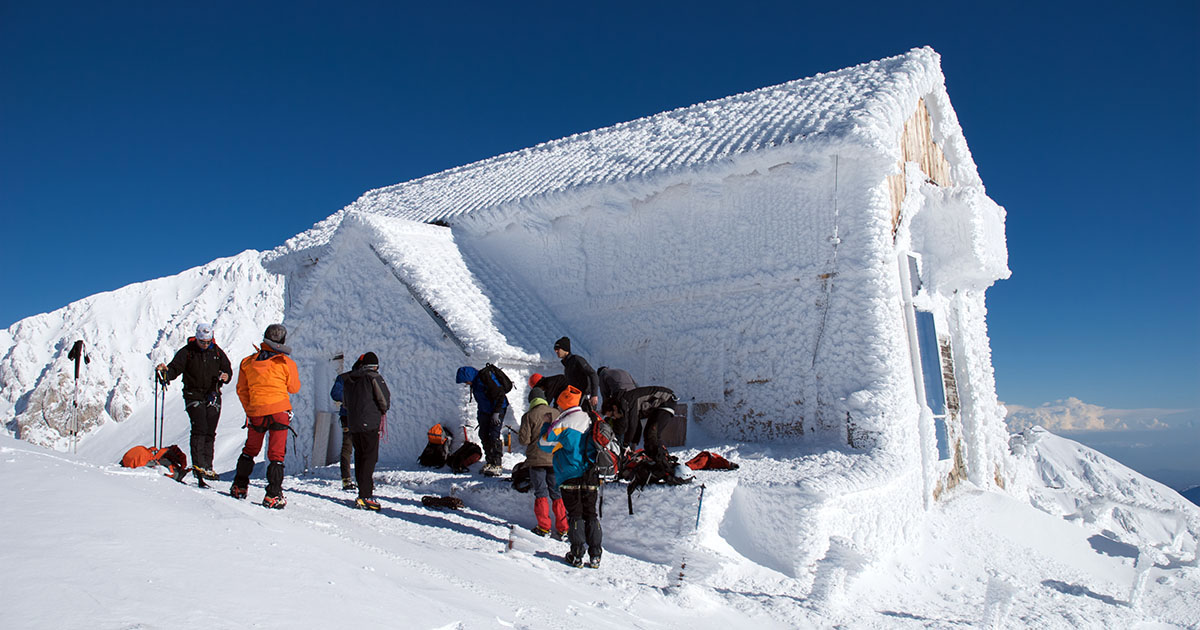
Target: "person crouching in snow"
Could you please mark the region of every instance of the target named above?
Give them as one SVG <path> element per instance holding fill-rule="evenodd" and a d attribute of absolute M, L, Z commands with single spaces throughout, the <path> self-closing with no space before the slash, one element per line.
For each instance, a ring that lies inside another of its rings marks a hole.
<path fill-rule="evenodd" d="M 561 540 L 568 532 L 568 516 L 558 486 L 553 467 L 553 455 L 541 449 L 538 443 L 545 426 L 553 423 L 559 416 L 560 412 L 548 404 L 541 389 L 536 387 L 531 390 L 530 408 L 522 418 L 518 436 L 519 442 L 526 447 L 526 464 L 530 472 L 530 479 L 534 496 L 534 511 L 537 524 L 532 531 L 540 536 L 550 535 L 552 529 L 556 529 L 555 538 Z M 551 510 L 555 518 L 552 523 Z"/>
<path fill-rule="evenodd" d="M 282 492 L 287 436 L 291 418 L 290 394 L 299 393 L 301 386 L 297 365 L 289 356 L 291 349 L 285 344 L 287 331 L 283 324 L 271 324 L 266 328 L 261 346 L 256 347 L 257 351 L 241 360 L 236 390 L 246 415 L 247 439 L 237 463 L 235 477 L 230 490 L 231 496 L 240 499 L 247 497 L 249 478 L 254 466 L 254 459 L 261 450 L 264 439 L 269 431 L 267 481 L 266 496 L 262 502 L 265 507 L 281 509 L 287 504 Z"/>
<path fill-rule="evenodd" d="M 354 447 L 354 472 L 358 487 L 357 508 L 379 510 L 381 505 L 373 498 L 373 474 L 378 458 L 380 431 L 386 420 L 386 414 L 390 406 L 390 392 L 382 375 L 378 373 L 379 361 L 374 352 L 367 352 L 358 359 L 358 367 L 342 376 L 344 385 L 343 396 L 349 430 Z"/>
<path fill-rule="evenodd" d="M 584 566 L 583 556 L 586 546 L 591 568 L 599 568 L 602 552 L 602 529 L 597 513 L 597 501 L 599 480 L 592 465 L 595 457 L 589 434 L 592 418 L 580 408 L 582 392 L 574 386 L 569 386 L 557 399 L 557 406 L 563 410 L 558 419 L 547 425 L 539 442 L 540 448 L 553 454 L 553 468 L 568 515 L 570 550 L 564 559 L 575 568 Z"/>

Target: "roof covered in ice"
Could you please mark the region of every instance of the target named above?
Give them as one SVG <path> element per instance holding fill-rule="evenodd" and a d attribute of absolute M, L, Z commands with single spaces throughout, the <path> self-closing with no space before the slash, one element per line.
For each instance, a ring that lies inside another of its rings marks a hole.
<path fill-rule="evenodd" d="M 821 143 L 851 143 L 898 154 L 900 133 L 920 98 L 932 96 L 931 110 L 935 118 L 935 135 L 952 136 L 946 155 L 969 169 L 954 179 L 965 184 L 977 177 L 945 92 L 939 54 L 927 47 L 910 50 L 905 54 L 686 107 L 544 143 L 396 185 L 369 191 L 345 209 L 425 222 L 455 222 L 474 212 L 620 183 L 629 184 L 666 174 L 695 171 L 715 164 L 732 163 L 745 156 L 776 149 Z M 283 247 L 293 251 L 325 241 L 344 213 L 337 213 Z"/>

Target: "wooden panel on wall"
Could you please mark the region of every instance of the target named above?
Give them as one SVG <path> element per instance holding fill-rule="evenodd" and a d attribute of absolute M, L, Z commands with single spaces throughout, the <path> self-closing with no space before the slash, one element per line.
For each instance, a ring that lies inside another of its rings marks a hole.
<path fill-rule="evenodd" d="M 900 173 L 888 176 L 892 202 L 893 222 L 893 235 L 898 227 L 902 202 L 906 194 L 906 169 L 909 162 L 917 163 L 925 175 L 926 180 L 942 187 L 951 185 L 949 164 L 942 151 L 933 140 L 931 119 L 923 99 L 919 99 L 916 109 L 911 117 L 905 122 L 901 138 L 902 158 L 899 168 Z"/>

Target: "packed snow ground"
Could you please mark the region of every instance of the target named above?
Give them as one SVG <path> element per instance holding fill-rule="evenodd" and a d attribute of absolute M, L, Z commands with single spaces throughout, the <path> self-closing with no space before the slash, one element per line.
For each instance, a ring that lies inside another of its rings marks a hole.
<path fill-rule="evenodd" d="M 693 535 L 700 482 L 717 497 L 721 485 L 735 483 L 738 472 L 701 471 L 691 486 L 653 488 L 635 496 L 636 536 L 627 531 L 625 497 L 619 486 L 609 486 L 604 508 L 608 548 L 600 570 L 572 569 L 559 560 L 567 545 L 523 533 L 532 523 L 531 497 L 514 492 L 502 481 L 439 471 L 378 471 L 376 494 L 385 508 L 378 514 L 351 509 L 334 465 L 285 480 L 288 509 L 273 512 L 253 503 L 263 497 L 261 464 L 246 502 L 224 496 L 228 480 L 206 490 L 174 482 L 153 469 L 125 470 L 113 464 L 98 464 L 0 436 L 0 527 L 11 541 L 0 553 L 10 579 L 5 586 L 0 628 L 282 627 L 543 628 L 731 628 L 988 626 L 1057 628 L 1102 627 L 1197 627 L 1200 623 L 1200 571 L 1194 563 L 1159 557 L 1159 565 L 1138 565 L 1139 549 L 1082 521 L 1071 522 L 1039 510 L 1018 498 L 965 485 L 928 513 L 921 543 L 868 566 L 851 553 L 831 553 L 813 588 L 752 561 L 729 561 Z M 430 510 L 420 504 L 421 495 L 454 493 L 467 503 L 463 511 Z M 1064 457 L 1075 457 L 1073 443 L 1045 434 Z M 757 447 L 725 451 L 737 461 Z M 1099 467 L 1121 466 L 1101 456 Z M 1185 509 L 1171 518 L 1197 518 Z M 506 467 L 521 458 L 507 454 Z"/>

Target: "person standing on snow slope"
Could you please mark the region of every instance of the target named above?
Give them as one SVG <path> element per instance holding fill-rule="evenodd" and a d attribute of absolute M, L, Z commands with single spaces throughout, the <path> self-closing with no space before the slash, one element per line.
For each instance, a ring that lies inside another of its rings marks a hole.
<path fill-rule="evenodd" d="M 591 416 L 580 408 L 581 392 L 573 386 L 568 386 L 555 403 L 563 412 L 554 422 L 546 425 L 538 444 L 540 448 L 553 454 L 553 468 L 568 515 L 570 550 L 564 559 L 575 568 L 584 566 L 583 555 L 586 548 L 590 560 L 588 567 L 599 568 L 602 552 L 602 530 L 596 506 L 600 481 L 593 466 L 595 454 L 589 435 L 592 422 Z"/>
<path fill-rule="evenodd" d="M 355 462 L 354 469 L 358 484 L 358 496 L 355 506 L 361 509 L 380 510 L 381 506 L 373 496 L 373 473 L 378 459 L 380 432 L 386 421 L 386 414 L 390 406 L 390 392 L 384 379 L 378 371 L 379 361 L 375 353 L 367 352 L 358 359 L 353 370 L 340 376 L 344 383 L 344 406 L 347 410 L 347 422 L 354 447 Z"/>
<path fill-rule="evenodd" d="M 357 490 L 355 479 L 351 474 L 351 458 L 353 454 L 353 441 L 349 432 L 347 416 L 347 408 L 343 401 L 344 385 L 343 378 L 346 372 L 337 376 L 330 392 L 331 399 L 339 403 L 339 420 L 342 431 L 342 445 L 339 458 L 339 468 L 343 483 L 343 490 Z M 356 370 L 361 366 L 361 357 L 351 366 L 351 371 Z"/>
<path fill-rule="evenodd" d="M 221 387 L 230 381 L 232 370 L 230 360 L 221 348 L 215 343 L 213 325 L 201 322 L 197 326 L 195 336 L 188 339 L 187 344 L 177 352 L 168 364 L 159 364 L 156 368 L 159 378 L 167 383 L 182 375 L 184 404 L 191 424 L 190 447 L 194 475 L 200 485 L 204 485 L 204 480 L 218 480 L 219 476 L 213 469 L 215 435 L 221 411 Z"/>
<path fill-rule="evenodd" d="M 560 412 L 548 403 L 542 390 L 533 386 L 530 395 L 530 407 L 522 418 L 518 435 L 520 443 L 526 446 L 526 464 L 529 468 L 531 485 L 534 496 L 534 509 L 536 524 L 532 531 L 540 536 L 550 535 L 552 530 L 557 529 L 556 539 L 562 539 L 569 530 L 568 515 L 559 490 L 553 467 L 553 456 L 539 447 L 539 441 L 545 426 L 554 422 L 559 416 Z"/>
<path fill-rule="evenodd" d="M 257 352 L 246 357 L 240 363 L 237 392 L 246 414 L 247 440 L 237 463 L 235 478 L 230 490 L 231 496 L 241 499 L 247 496 L 249 477 L 254 467 L 254 459 L 261 450 L 264 439 L 269 431 L 267 481 L 266 496 L 262 503 L 265 507 L 281 509 L 287 504 L 282 492 L 287 436 L 291 418 L 290 395 L 300 392 L 301 384 L 296 363 L 289 357 L 291 350 L 285 343 L 287 331 L 283 324 L 271 324 L 265 330 L 261 346 L 256 347 Z"/>
<path fill-rule="evenodd" d="M 583 395 L 582 408 L 585 412 L 598 408 L 599 380 L 597 374 L 585 358 L 571 353 L 571 340 L 565 336 L 556 341 L 553 348 L 563 365 L 567 384 L 576 387 Z"/>
<path fill-rule="evenodd" d="M 488 375 L 471 366 L 464 366 L 459 368 L 456 374 L 456 383 L 467 384 L 477 405 L 478 434 L 485 456 L 485 463 L 480 472 L 487 476 L 499 476 L 502 472 L 503 443 L 501 438 L 503 424 L 510 405 L 505 395 L 501 395 L 495 400 L 489 397 L 488 386 L 484 384 L 483 378 L 492 378 L 492 385 L 499 386 L 494 374 Z"/>

